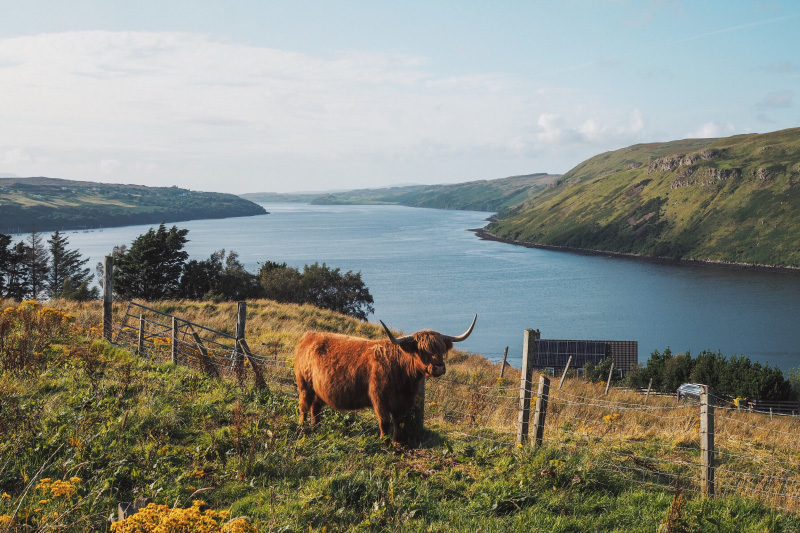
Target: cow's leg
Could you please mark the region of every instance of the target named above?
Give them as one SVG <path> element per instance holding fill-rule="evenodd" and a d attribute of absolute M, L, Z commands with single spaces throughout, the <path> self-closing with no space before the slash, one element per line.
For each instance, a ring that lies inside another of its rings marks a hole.
<path fill-rule="evenodd" d="M 316 396 L 312 388 L 306 386 L 298 380 L 299 398 L 299 408 L 300 410 L 299 425 L 301 425 L 305 422 L 307 414 L 312 407 L 316 399 Z M 314 421 L 313 410 L 311 423 L 313 424 Z"/>
<path fill-rule="evenodd" d="M 393 441 L 396 443 L 401 440 L 401 424 L 405 417 L 401 416 L 396 413 L 392 413 L 393 429 Z"/>
<path fill-rule="evenodd" d="M 316 395 L 311 405 L 311 425 L 315 424 L 321 420 L 321 411 L 325 403 Z"/>
<path fill-rule="evenodd" d="M 380 437 L 384 438 L 389 432 L 391 421 L 391 416 L 389 411 L 379 403 L 373 403 L 373 405 L 379 425 L 380 431 Z"/>

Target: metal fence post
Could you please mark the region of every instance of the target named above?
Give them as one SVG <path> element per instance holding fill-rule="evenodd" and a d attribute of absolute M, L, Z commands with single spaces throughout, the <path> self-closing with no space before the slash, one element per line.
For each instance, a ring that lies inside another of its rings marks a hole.
<path fill-rule="evenodd" d="M 113 303 L 112 290 L 113 260 L 113 255 L 106 255 L 104 259 L 103 292 L 103 338 L 111 343 L 112 337 L 112 301 Z"/>
<path fill-rule="evenodd" d="M 499 375 L 499 378 L 503 379 L 506 365 L 508 350 L 508 346 L 506 346 L 504 352 L 503 358 Z"/>
<path fill-rule="evenodd" d="M 528 439 L 530 410 L 531 388 L 531 381 L 534 361 L 536 356 L 536 346 L 535 341 L 539 339 L 540 334 L 539 330 L 526 329 L 524 333 L 522 360 L 522 368 L 520 382 L 520 395 L 518 411 L 518 424 L 516 441 L 518 445 L 522 445 L 526 443 Z"/>
<path fill-rule="evenodd" d="M 137 350 L 137 355 L 141 356 L 143 354 L 144 348 L 145 325 L 145 321 L 144 314 L 140 314 L 139 321 L 138 337 Z"/>
<path fill-rule="evenodd" d="M 706 385 L 701 386 L 700 407 L 701 458 L 701 493 L 704 498 L 714 497 L 715 492 L 714 471 L 715 467 L 714 458 L 714 399 L 712 389 Z"/>
<path fill-rule="evenodd" d="M 171 361 L 173 364 L 177 364 L 178 360 L 177 356 L 178 352 L 178 319 L 173 316 L 172 319 L 171 347 Z"/>
<path fill-rule="evenodd" d="M 535 435 L 534 446 L 541 447 L 543 442 L 546 414 L 549 396 L 550 380 L 544 375 L 540 375 L 537 398 L 533 423 Z"/>

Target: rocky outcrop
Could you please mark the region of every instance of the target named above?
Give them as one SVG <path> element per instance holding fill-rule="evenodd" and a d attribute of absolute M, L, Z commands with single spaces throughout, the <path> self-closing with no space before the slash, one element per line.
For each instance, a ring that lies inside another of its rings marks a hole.
<path fill-rule="evenodd" d="M 720 169 L 711 167 L 707 167 L 702 169 L 686 169 L 678 173 L 675 180 L 670 185 L 671 189 L 676 189 L 687 186 L 695 185 L 712 186 L 732 178 L 738 178 L 742 175 L 740 169 L 733 168 L 731 169 Z"/>
<path fill-rule="evenodd" d="M 669 172 L 681 167 L 689 167 L 702 160 L 707 161 L 713 160 L 723 154 L 723 150 L 713 149 L 706 149 L 696 153 L 670 156 L 659 158 L 651 162 L 648 168 L 648 174 L 657 171 Z"/>

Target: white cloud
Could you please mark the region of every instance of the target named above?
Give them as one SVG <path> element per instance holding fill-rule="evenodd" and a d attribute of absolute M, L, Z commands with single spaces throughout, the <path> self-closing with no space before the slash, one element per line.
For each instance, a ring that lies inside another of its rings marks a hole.
<path fill-rule="evenodd" d="M 721 125 L 714 122 L 707 122 L 699 126 L 694 130 L 685 134 L 685 138 L 714 138 L 732 135 L 736 132 L 736 128 L 731 124 L 729 123 Z"/>
<path fill-rule="evenodd" d="M 608 107 L 599 95 L 577 87 L 551 87 L 495 73 L 433 75 L 428 58 L 397 54 L 353 53 L 322 57 L 216 39 L 201 34 L 93 31 L 46 34 L 0 40 L 0 94 L 4 95 L 0 115 L 0 170 L 20 174 L 162 185 L 167 181 L 189 187 L 236 192 L 324 187 L 320 180 L 364 180 L 435 182 L 501 177 L 510 173 L 566 171 L 586 157 L 640 141 L 646 129 L 641 110 Z"/>

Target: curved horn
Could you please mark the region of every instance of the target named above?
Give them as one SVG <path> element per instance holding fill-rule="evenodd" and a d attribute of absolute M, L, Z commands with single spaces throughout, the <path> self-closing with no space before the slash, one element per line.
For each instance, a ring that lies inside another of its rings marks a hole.
<path fill-rule="evenodd" d="M 408 340 L 412 338 L 412 336 L 404 336 L 397 339 L 393 335 L 387 326 L 380 319 L 379 321 L 384 328 L 389 338 L 393 344 L 399 344 Z"/>
<path fill-rule="evenodd" d="M 441 335 L 447 340 L 449 340 L 454 343 L 463 341 L 467 339 L 470 335 L 475 325 L 477 318 L 477 314 L 476 314 L 469 329 L 466 332 L 459 336 L 453 337 L 455 336 Z"/>

